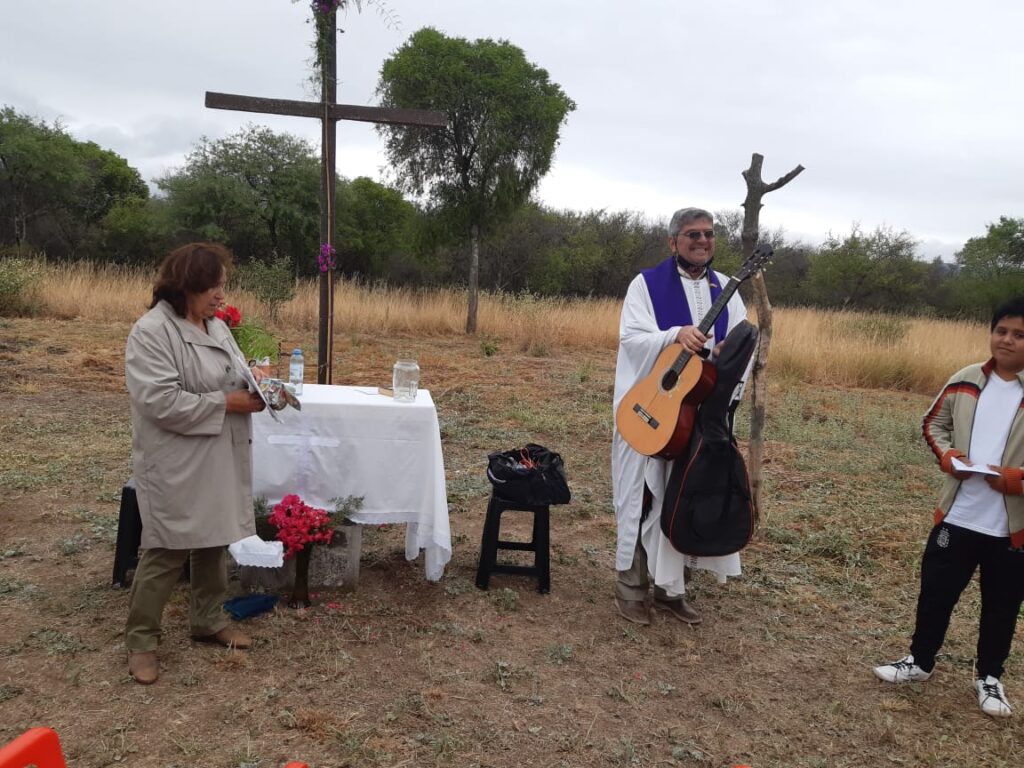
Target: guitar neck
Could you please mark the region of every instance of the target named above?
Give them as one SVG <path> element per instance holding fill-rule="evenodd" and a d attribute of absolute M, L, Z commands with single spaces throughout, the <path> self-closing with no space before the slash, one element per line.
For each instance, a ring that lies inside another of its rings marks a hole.
<path fill-rule="evenodd" d="M 734 277 L 731 278 L 699 325 L 698 328 L 702 334 L 707 335 L 713 326 L 718 317 L 725 307 L 739 286 L 741 281 Z M 716 339 L 716 343 L 722 340 Z"/>

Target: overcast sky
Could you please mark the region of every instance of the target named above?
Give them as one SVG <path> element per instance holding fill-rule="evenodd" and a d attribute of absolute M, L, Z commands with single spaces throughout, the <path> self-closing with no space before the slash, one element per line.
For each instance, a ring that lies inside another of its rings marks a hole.
<path fill-rule="evenodd" d="M 562 132 L 553 168 L 538 192 L 541 201 L 556 208 L 634 210 L 663 221 L 678 207 L 697 205 L 714 210 L 739 207 L 746 192 L 741 174 L 754 151 L 765 155 L 764 178 L 770 182 L 800 163 L 807 169 L 790 186 L 766 196 L 761 222 L 812 242 L 849 231 L 855 221 L 868 231 L 881 224 L 908 231 L 922 242 L 921 255 L 949 255 L 1001 215 L 1024 216 L 1024 1 L 978 0 L 969 4 L 947 0 L 629 0 L 618 3 L 571 0 L 384 0 L 340 16 L 338 100 L 350 104 L 372 105 L 380 66 L 415 30 L 430 25 L 452 36 L 502 38 L 516 44 L 578 103 Z M 199 137 L 220 138 L 252 121 L 319 142 L 316 121 L 205 109 L 205 90 L 293 99 L 317 99 L 309 80 L 312 32 L 309 3 L 286 0 L 132 0 L 0 0 L 0 103 L 49 121 L 59 118 L 72 134 L 118 152 L 149 181 L 178 166 Z M 340 122 L 337 172 L 385 179 L 384 143 L 366 124 Z"/>

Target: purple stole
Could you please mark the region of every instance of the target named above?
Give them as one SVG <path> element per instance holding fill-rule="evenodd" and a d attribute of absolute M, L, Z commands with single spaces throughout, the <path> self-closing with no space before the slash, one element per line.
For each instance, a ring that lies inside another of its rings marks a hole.
<path fill-rule="evenodd" d="M 671 256 L 653 268 L 642 271 L 654 309 L 657 325 L 662 331 L 677 326 L 695 325 L 685 292 L 682 286 L 675 257 Z M 728 310 L 725 306 L 714 322 L 714 340 L 717 344 L 726 338 L 728 327 Z M 707 274 L 712 302 L 717 300 L 722 291 L 717 274 L 709 268 Z"/>

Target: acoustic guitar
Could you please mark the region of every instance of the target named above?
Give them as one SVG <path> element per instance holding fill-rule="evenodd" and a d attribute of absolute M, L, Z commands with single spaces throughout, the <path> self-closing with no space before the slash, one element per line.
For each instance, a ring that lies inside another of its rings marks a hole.
<path fill-rule="evenodd" d="M 643 455 L 674 459 L 686 449 L 692 430 L 697 406 L 713 390 L 716 378 L 714 364 L 690 352 L 677 342 L 670 345 L 659 355 L 649 374 L 638 382 L 626 393 L 616 412 L 616 425 L 624 440 L 635 450 Z M 773 255 L 773 249 L 767 244 L 760 244 L 746 260 L 736 275 L 730 279 L 698 327 L 702 334 L 708 334 L 717 318 L 741 283 L 753 276 Z"/>

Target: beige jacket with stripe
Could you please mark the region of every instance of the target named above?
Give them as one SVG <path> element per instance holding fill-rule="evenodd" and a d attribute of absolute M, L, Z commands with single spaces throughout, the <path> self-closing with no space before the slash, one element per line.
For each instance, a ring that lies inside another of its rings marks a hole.
<path fill-rule="evenodd" d="M 994 360 L 968 366 L 952 376 L 929 408 L 924 418 L 922 428 L 924 438 L 946 476 L 935 512 L 936 525 L 943 520 L 951 508 L 962 482 L 952 474 L 951 460 L 955 457 L 966 457 L 969 451 L 977 401 L 994 369 Z M 1007 492 L 1004 496 L 1012 547 L 1024 547 L 1024 488 L 1022 482 L 1024 459 L 1024 399 L 1014 415 L 1002 458 L 1003 476 L 1006 480 Z M 1024 371 L 1017 376 L 1024 387 Z"/>

